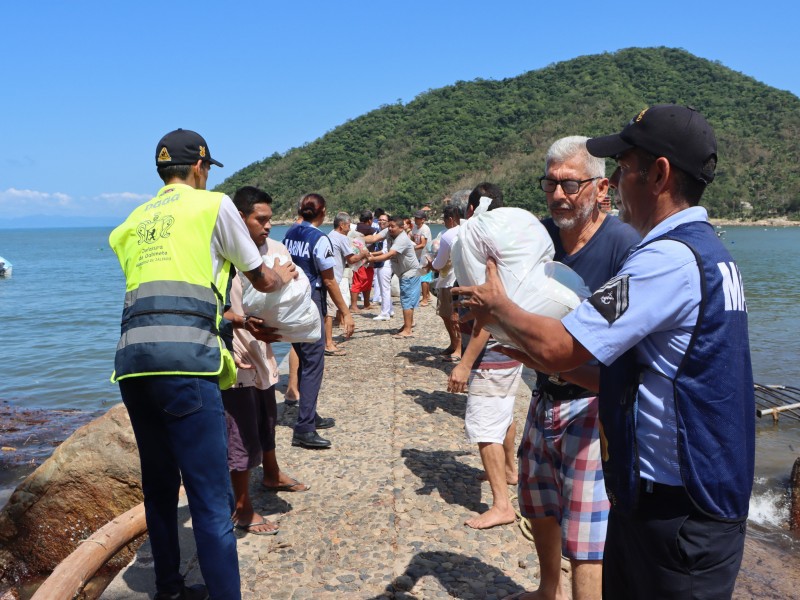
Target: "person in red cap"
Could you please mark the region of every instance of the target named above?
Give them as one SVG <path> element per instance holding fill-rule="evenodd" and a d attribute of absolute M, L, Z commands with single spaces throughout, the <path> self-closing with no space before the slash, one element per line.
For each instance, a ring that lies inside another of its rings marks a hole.
<path fill-rule="evenodd" d="M 226 427 L 221 392 L 237 379 L 234 361 L 221 336 L 231 264 L 245 274 L 258 291 L 277 291 L 296 276 L 294 264 L 266 266 L 233 202 L 225 194 L 205 191 L 211 165 L 223 166 L 213 158 L 205 140 L 195 131 L 179 129 L 166 134 L 156 146 L 156 169 L 164 184 L 155 197 L 133 210 L 126 220 L 111 233 L 109 241 L 120 262 L 126 278 L 126 294 L 112 380 L 119 382 L 122 399 L 129 413 L 140 456 L 146 520 L 152 549 L 158 600 L 240 599 L 241 595 L 236 544 L 231 517 L 234 505 L 227 463 Z M 180 570 L 177 504 L 181 482 L 187 493 L 199 564 L 206 585 L 186 586 Z M 258 335 L 255 324 L 247 324 Z"/>

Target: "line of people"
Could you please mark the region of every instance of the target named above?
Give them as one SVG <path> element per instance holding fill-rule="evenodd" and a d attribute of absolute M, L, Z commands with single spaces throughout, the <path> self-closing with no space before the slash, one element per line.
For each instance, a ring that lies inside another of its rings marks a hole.
<path fill-rule="evenodd" d="M 714 177 L 718 152 L 712 127 L 690 107 L 659 105 L 642 111 L 618 134 L 601 138 L 565 137 L 550 145 L 540 183 L 551 217 L 544 221 L 559 260 L 577 272 L 594 293 L 562 321 L 527 313 L 507 298 L 493 261 L 488 261 L 485 285 L 461 288 L 453 277 L 451 253 L 463 212 L 456 205 L 444 208 L 445 228 L 435 256 L 428 256 L 431 235 L 423 212 L 416 213 L 414 225 L 382 212 L 361 214 L 356 228 L 363 247 L 354 251 L 349 214 L 337 213 L 330 236 L 318 229 L 328 216 L 324 197 L 309 193 L 299 201 L 299 221 L 286 232 L 283 246 L 269 239 L 272 212 L 270 195 L 253 187 L 240 188 L 233 198 L 205 190 L 209 169 L 217 163 L 200 134 L 183 129 L 166 134 L 156 148 L 156 166 L 164 184 L 154 199 L 139 206 L 109 237 L 126 277 L 126 296 L 114 375 L 131 418 L 140 453 L 146 514 L 153 550 L 158 599 L 240 598 L 234 527 L 265 536 L 277 533 L 277 526 L 256 513 L 249 498 L 250 470 L 263 463 L 262 485 L 273 491 L 304 492 L 310 487 L 280 469 L 275 452 L 277 366 L 269 346 L 278 336 L 241 307 L 241 284 L 232 267 L 262 292 L 274 292 L 293 279 L 299 267 L 306 274 L 320 318 L 321 336 L 317 342 L 293 344 L 298 382 L 286 392 L 299 403 L 291 445 L 315 450 L 331 447 L 317 432 L 336 424 L 316 411 L 326 356 L 342 355 L 331 334 L 336 318 L 349 338 L 360 293 L 366 308 L 379 303 L 378 321 L 392 319 L 391 275 L 398 276 L 403 325 L 392 334 L 399 339 L 414 337 L 414 310 L 429 301 L 433 283 L 449 342 L 441 357 L 454 365 L 446 385 L 451 392 L 468 392 L 465 420 L 466 439 L 477 444 L 494 500 L 489 510 L 466 521 L 466 525 L 480 530 L 515 521 L 507 486 L 517 484 L 520 512 L 531 520 L 541 571 L 539 590 L 513 595 L 518 599 L 566 597 L 561 578 L 561 555 L 572 562 L 572 598 L 730 598 L 742 555 L 753 469 L 754 409 L 744 296 L 738 268 L 714 234 L 699 200 Z M 201 570 L 207 586 L 186 587 L 179 572 L 176 503 L 181 480 L 187 491 Z M 536 383 L 516 460 L 513 408 L 523 364 L 537 371 Z M 485 182 L 471 192 L 463 218 L 503 206 L 500 187 Z M 610 187 L 615 189 L 628 225 L 601 209 Z M 515 349 L 496 344 L 483 326 L 497 323 L 515 341 Z M 284 252 L 293 260 L 266 266 L 261 257 Z M 618 162 L 611 178 L 604 173 L 607 156 Z M 355 267 L 350 285 L 341 287 L 347 265 Z"/>
<path fill-rule="evenodd" d="M 735 262 L 717 237 L 699 200 L 716 175 L 717 149 L 713 128 L 695 108 L 659 104 L 639 112 L 618 134 L 592 139 L 566 137 L 549 148 L 541 184 L 553 219 L 545 222 L 559 258 L 590 282 L 591 296 L 561 321 L 527 312 L 508 299 L 494 260 L 488 260 L 484 285 L 452 289 L 478 328 L 495 323 L 517 346 L 497 349 L 537 371 L 538 376 L 519 451 L 519 498 L 522 514 L 531 518 L 541 569 L 540 588 L 508 597 L 517 600 L 567 597 L 561 586 L 561 552 L 573 562 L 572 598 L 731 598 L 742 558 L 754 468 L 754 399 L 743 285 Z M 608 185 L 615 189 L 625 219 L 635 231 L 597 209 Z M 618 165 L 609 179 L 604 175 L 604 158 L 612 158 Z"/>

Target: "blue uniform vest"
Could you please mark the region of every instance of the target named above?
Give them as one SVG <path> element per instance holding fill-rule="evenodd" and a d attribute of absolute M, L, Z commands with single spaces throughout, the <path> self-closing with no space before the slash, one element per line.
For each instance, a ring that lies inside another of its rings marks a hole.
<path fill-rule="evenodd" d="M 286 232 L 283 242 L 291 255 L 294 264 L 302 269 L 310 281 L 312 292 L 321 286 L 321 274 L 315 261 L 314 252 L 316 245 L 325 234 L 315 227 L 299 223 L 294 225 Z"/>
<path fill-rule="evenodd" d="M 683 243 L 694 253 L 700 271 L 701 293 L 698 318 L 689 345 L 673 382 L 673 399 L 676 408 L 677 432 L 665 432 L 665 435 L 677 435 L 681 476 L 685 490 L 698 510 L 713 518 L 726 521 L 739 521 L 747 517 L 754 472 L 755 436 L 755 400 L 749 346 L 746 305 L 738 267 L 708 222 L 691 222 L 679 226 L 670 232 L 650 242 L 667 239 Z M 603 469 L 608 496 L 614 508 L 631 513 L 637 509 L 639 489 L 639 468 L 636 438 L 637 394 L 643 366 L 637 364 L 634 348 L 608 367 L 602 367 L 599 406 L 603 448 Z"/>

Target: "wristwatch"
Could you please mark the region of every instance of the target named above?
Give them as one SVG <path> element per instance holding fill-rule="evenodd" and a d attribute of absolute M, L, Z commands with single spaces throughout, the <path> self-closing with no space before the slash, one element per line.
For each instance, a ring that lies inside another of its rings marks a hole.
<path fill-rule="evenodd" d="M 568 382 L 564 380 L 560 377 L 560 372 L 554 372 L 548 376 L 548 381 L 556 385 L 562 386 L 567 384 Z"/>

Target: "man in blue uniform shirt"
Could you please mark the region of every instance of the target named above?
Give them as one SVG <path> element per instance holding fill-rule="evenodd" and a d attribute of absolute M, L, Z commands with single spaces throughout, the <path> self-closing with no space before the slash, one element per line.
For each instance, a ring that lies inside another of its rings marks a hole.
<path fill-rule="evenodd" d="M 618 163 L 611 180 L 627 219 L 644 237 L 616 275 L 562 321 L 527 314 L 507 299 L 493 264 L 487 265 L 487 283 L 480 287 L 454 289 L 482 323 L 498 321 L 542 372 L 563 372 L 595 358 L 600 361 L 600 413 L 604 476 L 611 505 L 603 567 L 603 596 L 609 598 L 730 598 L 742 557 L 754 461 L 754 403 L 745 300 L 737 266 L 715 234 L 699 201 L 705 188 L 714 179 L 717 157 L 714 130 L 695 109 L 676 105 L 658 105 L 638 113 L 619 134 L 589 140 L 586 147 L 594 156 L 613 157 Z"/>

